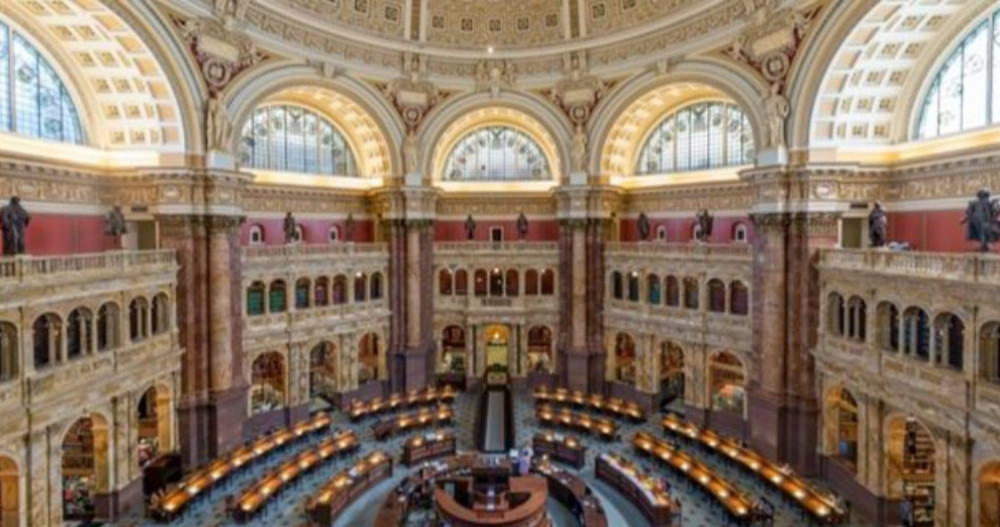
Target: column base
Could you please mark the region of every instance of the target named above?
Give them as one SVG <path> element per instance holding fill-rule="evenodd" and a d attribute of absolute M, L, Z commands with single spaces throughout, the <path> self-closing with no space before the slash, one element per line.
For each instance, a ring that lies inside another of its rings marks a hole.
<path fill-rule="evenodd" d="M 828 456 L 819 456 L 819 475 L 834 491 L 850 503 L 852 508 L 868 523 L 876 525 L 895 525 L 900 523 L 899 511 L 901 500 L 877 496 L 857 481 L 854 473 L 844 462 Z"/>
<path fill-rule="evenodd" d="M 392 374 L 389 383 L 391 393 L 404 393 L 410 390 L 426 388 L 432 379 L 434 374 L 433 370 L 428 370 L 428 360 L 432 351 L 427 348 L 431 346 L 423 346 L 414 348 L 408 348 L 389 354 L 394 366 L 389 370 Z"/>
<path fill-rule="evenodd" d="M 707 426 L 709 415 L 708 409 L 694 406 L 685 403 L 684 408 L 685 414 L 683 419 L 703 428 Z"/>
<path fill-rule="evenodd" d="M 253 439 L 271 429 L 279 427 L 289 427 L 301 421 L 308 419 L 309 415 L 309 404 L 308 403 L 290 407 L 279 408 L 274 410 L 257 414 L 247 419 L 243 426 L 243 440 Z"/>
<path fill-rule="evenodd" d="M 113 522 L 123 515 L 129 508 L 143 504 L 142 483 L 142 477 L 140 476 L 122 488 L 108 493 L 96 494 L 94 498 L 95 512 L 95 516 L 100 519 Z"/>
<path fill-rule="evenodd" d="M 604 393 L 604 355 L 600 353 L 592 353 L 588 348 L 570 348 L 561 353 L 564 359 L 561 364 L 560 375 L 561 384 L 571 390 L 578 390 L 588 393 Z"/>
<path fill-rule="evenodd" d="M 243 442 L 243 426 L 247 413 L 247 388 L 239 387 L 212 393 L 208 399 L 191 402 L 186 404 L 182 401 L 177 410 L 182 460 L 185 470 L 225 453 Z"/>
<path fill-rule="evenodd" d="M 619 398 L 636 403 L 647 413 L 654 412 L 658 410 L 656 406 L 656 394 L 650 394 L 641 391 L 634 386 L 617 382 L 606 383 L 606 396 Z"/>
<path fill-rule="evenodd" d="M 388 387 L 386 381 L 376 381 L 374 382 L 369 382 L 353 390 L 344 391 L 339 393 L 336 398 L 337 407 L 342 411 L 348 410 L 354 400 L 367 401 L 380 396 L 384 396 Z"/>

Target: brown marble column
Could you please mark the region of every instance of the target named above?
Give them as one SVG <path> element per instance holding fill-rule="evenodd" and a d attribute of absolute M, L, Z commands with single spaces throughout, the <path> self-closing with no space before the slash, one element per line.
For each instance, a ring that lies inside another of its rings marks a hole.
<path fill-rule="evenodd" d="M 749 389 L 749 434 L 752 445 L 770 458 L 787 462 L 803 473 L 814 474 L 817 468 L 817 428 L 819 411 L 815 386 L 814 361 L 810 353 L 816 342 L 816 327 L 819 310 L 819 283 L 815 264 L 818 250 L 836 244 L 838 216 L 828 213 L 797 212 L 753 214 L 755 226 L 752 299 L 754 336 L 752 346 L 755 363 L 751 365 Z"/>
<path fill-rule="evenodd" d="M 433 357 L 432 318 L 433 254 L 432 221 L 424 219 L 418 220 L 398 220 L 392 220 L 390 228 L 390 272 L 393 282 L 390 307 L 392 311 L 389 355 L 392 365 L 390 369 L 389 389 L 393 393 L 423 388 L 433 382 Z"/>
<path fill-rule="evenodd" d="M 590 392 L 602 392 L 604 380 L 604 359 L 601 314 L 603 299 L 603 241 L 601 221 L 597 219 L 567 219 L 560 223 L 559 251 L 560 265 L 559 269 L 560 327 L 557 342 L 558 350 L 558 370 L 561 384 L 575 390 Z"/>
<path fill-rule="evenodd" d="M 177 294 L 177 319 L 181 345 L 186 351 L 182 363 L 181 392 L 178 404 L 178 419 L 181 452 L 186 465 L 193 465 L 222 453 L 243 442 L 243 423 L 247 415 L 246 386 L 242 370 L 241 254 L 238 235 L 241 219 L 233 216 L 170 215 L 158 217 L 162 247 L 176 250 L 179 264 Z"/>

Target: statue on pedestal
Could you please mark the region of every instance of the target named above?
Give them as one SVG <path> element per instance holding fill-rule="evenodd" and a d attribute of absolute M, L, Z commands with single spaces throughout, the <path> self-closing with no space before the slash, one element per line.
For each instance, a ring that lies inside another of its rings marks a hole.
<path fill-rule="evenodd" d="M 105 216 L 105 235 L 118 239 L 122 236 L 127 233 L 127 226 L 125 218 L 120 205 L 114 205 L 112 209 Z"/>
<path fill-rule="evenodd" d="M 349 213 L 346 219 L 345 224 L 345 240 L 349 242 L 354 242 L 354 236 L 355 224 L 353 214 Z"/>
<path fill-rule="evenodd" d="M 785 146 L 785 128 L 786 120 L 790 112 L 790 106 L 786 97 L 781 94 L 781 82 L 775 82 L 771 84 L 769 95 L 765 98 L 763 102 L 766 112 L 769 130 L 767 147 L 776 148 Z"/>
<path fill-rule="evenodd" d="M 885 247 L 887 240 L 887 227 L 888 223 L 887 214 L 881 203 L 876 201 L 872 210 L 869 215 L 868 220 L 869 235 L 872 247 L 878 248 Z"/>
<path fill-rule="evenodd" d="M 286 245 L 299 241 L 297 235 L 297 228 L 296 221 L 291 211 L 287 212 L 283 222 L 284 240 Z"/>
<path fill-rule="evenodd" d="M 967 224 L 967 239 L 980 242 L 979 252 L 990 252 L 989 244 L 1000 240 L 1000 204 L 1000 200 L 991 198 L 990 190 L 982 189 L 976 193 L 976 199 L 969 202 L 965 216 L 961 223 Z"/>
<path fill-rule="evenodd" d="M 528 220 L 522 210 L 522 212 L 519 215 L 517 221 L 517 229 L 520 239 L 526 238 L 528 234 L 529 225 Z"/>
<path fill-rule="evenodd" d="M 415 173 L 419 171 L 418 162 L 418 145 L 415 131 L 409 131 L 404 139 L 403 147 L 404 157 L 404 167 L 407 174 Z"/>
<path fill-rule="evenodd" d="M 25 242 L 26 229 L 30 221 L 30 216 L 26 210 L 22 207 L 18 196 L 12 196 L 8 205 L 0 208 L 0 230 L 2 230 L 3 246 L 3 256 L 13 256 L 26 253 Z"/>
<path fill-rule="evenodd" d="M 703 243 L 708 241 L 713 229 L 713 218 L 707 209 L 700 209 L 696 215 L 696 224 L 694 234 L 696 240 Z"/>
<path fill-rule="evenodd" d="M 650 223 L 648 217 L 644 212 L 640 212 L 637 223 L 637 228 L 640 240 L 645 241 L 647 240 L 650 234 Z"/>
<path fill-rule="evenodd" d="M 582 172 L 586 170 L 587 144 L 587 137 L 582 126 L 577 126 L 576 129 L 573 140 L 572 157 L 572 170 L 576 172 Z"/>
<path fill-rule="evenodd" d="M 466 235 L 468 240 L 474 240 L 476 232 L 476 222 L 471 214 L 469 214 L 465 222 Z"/>

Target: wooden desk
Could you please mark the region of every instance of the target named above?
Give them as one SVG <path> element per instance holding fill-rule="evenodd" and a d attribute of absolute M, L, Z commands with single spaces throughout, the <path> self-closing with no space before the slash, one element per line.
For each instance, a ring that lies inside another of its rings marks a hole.
<path fill-rule="evenodd" d="M 582 468 L 585 463 L 586 447 L 578 440 L 569 436 L 563 436 L 549 432 L 542 432 L 536 434 L 533 439 L 533 450 L 535 455 L 546 455 L 553 460 L 563 462 L 578 469 Z"/>
<path fill-rule="evenodd" d="M 714 432 L 683 421 L 677 415 L 669 414 L 662 421 L 665 432 L 685 439 L 695 441 L 712 452 L 729 459 L 774 487 L 795 502 L 820 523 L 836 524 L 846 520 L 847 512 L 837 507 L 835 498 L 824 493 L 790 470 L 784 469 L 769 461 L 761 455 L 730 438 L 725 438 Z"/>
<path fill-rule="evenodd" d="M 413 390 L 405 394 L 392 394 L 388 400 L 381 397 L 374 398 L 367 402 L 354 401 L 348 413 L 351 420 L 356 422 L 370 416 L 385 412 L 394 411 L 405 407 L 426 406 L 453 402 L 458 393 L 452 386 L 446 386 L 442 388 L 430 387 L 420 391 Z"/>
<path fill-rule="evenodd" d="M 456 452 L 456 438 L 454 433 L 448 432 L 438 431 L 430 434 L 421 434 L 411 438 L 404 444 L 402 457 L 402 461 L 405 465 L 410 466 L 419 462 L 426 460 L 439 458 L 445 456 L 454 456 Z"/>
<path fill-rule="evenodd" d="M 541 405 L 536 408 L 536 418 L 541 424 L 550 426 L 558 425 L 597 435 L 605 440 L 613 440 L 617 432 L 617 425 L 611 420 L 591 416 L 586 413 L 574 412 L 565 408 L 557 410 L 548 405 Z"/>
<path fill-rule="evenodd" d="M 601 412 L 636 423 L 646 422 L 646 415 L 640 406 L 636 403 L 618 398 L 607 398 L 599 394 L 587 394 L 578 390 L 571 391 L 565 388 L 559 388 L 552 390 L 545 386 L 539 386 L 534 391 L 534 396 L 536 403 L 541 404 L 569 405 L 579 408 L 588 408 L 594 411 Z"/>
<path fill-rule="evenodd" d="M 380 450 L 369 454 L 348 469 L 337 474 L 326 483 L 315 496 L 308 499 L 305 506 L 306 512 L 310 519 L 312 525 L 330 526 L 343 511 L 349 505 L 365 492 L 382 481 L 392 476 L 393 466 L 392 458 Z"/>
<path fill-rule="evenodd" d="M 630 500 L 646 517 L 654 527 L 680 527 L 680 509 L 676 507 L 669 494 L 656 489 L 654 479 L 644 473 L 635 465 L 621 456 L 606 453 L 598 456 L 595 462 L 595 476 L 600 480 L 606 482 Z"/>
<path fill-rule="evenodd" d="M 655 458 L 698 485 L 722 506 L 737 523 L 743 525 L 748 525 L 753 515 L 753 503 L 747 495 L 714 471 L 688 454 L 677 450 L 667 442 L 645 432 L 639 432 L 634 435 L 633 445 L 637 452 Z"/>
<path fill-rule="evenodd" d="M 156 519 L 162 521 L 171 521 L 183 512 L 190 504 L 201 496 L 209 494 L 213 487 L 280 447 L 290 445 L 311 435 L 328 430 L 331 422 L 331 417 L 322 412 L 309 420 L 299 424 L 290 429 L 284 429 L 261 437 L 250 444 L 242 446 L 202 468 L 191 473 L 173 490 L 167 493 L 157 505 L 150 508 L 151 515 Z"/>
<path fill-rule="evenodd" d="M 548 462 L 542 461 L 536 458 L 533 462 L 533 471 L 546 477 L 548 484 L 549 494 L 561 503 L 574 514 L 582 527 L 607 527 L 608 523 L 600 501 L 589 489 L 583 479 Z"/>
<path fill-rule="evenodd" d="M 409 430 L 422 428 L 430 426 L 438 426 L 450 423 L 453 417 L 453 409 L 449 406 L 443 406 L 433 410 L 425 408 L 415 412 L 400 415 L 393 418 L 382 420 L 372 426 L 373 434 L 378 441 L 384 440 L 395 434 Z"/>
<path fill-rule="evenodd" d="M 463 454 L 431 462 L 417 470 L 398 485 L 383 502 L 376 519 L 375 527 L 399 527 L 404 524 L 412 504 L 421 498 L 431 499 L 433 492 L 432 480 L 445 475 L 455 475 L 470 474 L 478 456 L 474 454 Z"/>
<path fill-rule="evenodd" d="M 528 495 L 527 499 L 522 503 L 512 504 L 502 496 L 498 496 L 496 508 L 490 509 L 478 502 L 470 508 L 461 504 L 452 496 L 439 486 L 434 491 L 434 500 L 435 508 L 440 518 L 454 527 L 534 527 L 543 525 L 547 522 L 546 505 L 548 494 L 548 484 L 544 478 L 537 476 L 510 477 L 507 496 L 520 495 Z"/>
<path fill-rule="evenodd" d="M 237 506 L 232 512 L 234 519 L 240 523 L 249 522 L 267 502 L 301 477 L 339 454 L 346 454 L 359 448 L 359 441 L 353 431 L 347 431 L 325 440 L 316 447 L 301 453 L 293 459 L 286 462 L 276 469 L 271 471 L 242 492 L 237 499 Z"/>

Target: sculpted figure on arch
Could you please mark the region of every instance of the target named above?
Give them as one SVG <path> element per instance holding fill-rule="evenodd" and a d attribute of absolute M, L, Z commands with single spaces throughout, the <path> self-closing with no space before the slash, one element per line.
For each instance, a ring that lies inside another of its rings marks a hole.
<path fill-rule="evenodd" d="M 787 98 L 781 94 L 782 86 L 780 82 L 775 82 L 771 84 L 769 94 L 763 101 L 766 112 L 769 127 L 768 146 L 774 148 L 785 146 L 785 128 L 786 120 L 790 112 L 790 107 Z"/>

